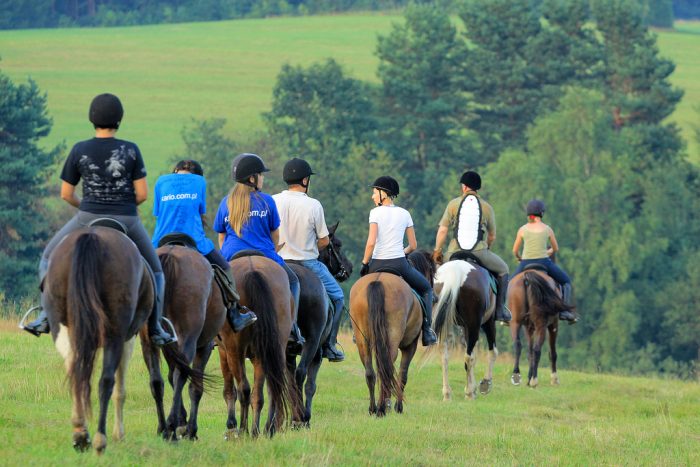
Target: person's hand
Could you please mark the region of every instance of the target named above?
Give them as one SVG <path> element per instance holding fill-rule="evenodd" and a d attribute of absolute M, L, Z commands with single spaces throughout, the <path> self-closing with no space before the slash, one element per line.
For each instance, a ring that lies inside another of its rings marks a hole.
<path fill-rule="evenodd" d="M 433 251 L 432 256 L 433 261 L 440 266 L 443 262 L 443 255 L 441 250 L 435 250 Z"/>
<path fill-rule="evenodd" d="M 361 277 L 366 275 L 369 271 L 369 265 L 363 262 L 360 271 L 360 275 Z"/>

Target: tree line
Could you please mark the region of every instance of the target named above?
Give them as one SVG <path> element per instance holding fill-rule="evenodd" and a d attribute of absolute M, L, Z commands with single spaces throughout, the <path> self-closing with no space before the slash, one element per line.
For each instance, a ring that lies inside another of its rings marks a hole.
<path fill-rule="evenodd" d="M 413 3 L 422 4 L 431 3 L 454 14 L 460 10 L 465 0 L 2 0 L 0 4 L 0 29 L 10 29 L 97 26 L 121 26 L 199 21 L 214 21 L 244 18 L 259 18 L 284 15 L 308 15 L 354 11 L 371 11 L 399 9 Z M 672 27 L 674 16 L 680 18 L 700 18 L 700 7 L 695 0 L 638 0 L 644 11 L 645 20 L 653 26 Z M 543 0 L 530 0 L 530 5 L 539 8 Z"/>
<path fill-rule="evenodd" d="M 208 182 L 209 213 L 228 191 L 231 155 L 254 151 L 279 170 L 290 157 L 305 157 L 317 173 L 311 180 L 310 194 L 323 202 L 328 223 L 339 221 L 345 252 L 358 264 L 367 234 L 372 180 L 382 174 L 394 175 L 402 185 L 398 203 L 412 212 L 420 247 L 432 249 L 437 223 L 448 201 L 459 195 L 459 174 L 470 168 L 483 173 L 483 194 L 495 207 L 498 229 L 494 250 L 515 267 L 510 250 L 517 228 L 525 222 L 524 206 L 531 197 L 546 201 L 545 221 L 555 229 L 561 247 L 559 261 L 572 277 L 581 323 L 560 332 L 561 362 L 569 368 L 670 374 L 688 378 L 695 375 L 698 358 L 700 255 L 696 240 L 700 231 L 700 179 L 697 168 L 687 161 L 684 142 L 676 125 L 667 121 L 684 94 L 668 82 L 675 65 L 660 56 L 654 34 L 649 31 L 644 8 L 634 0 L 545 0 L 536 5 L 508 0 L 471 0 L 461 7 L 457 26 L 444 9 L 432 4 L 409 6 L 401 22 L 377 42 L 378 84 L 355 80 L 333 58 L 307 67 L 283 65 L 273 91 L 271 110 L 264 115 L 264 130 L 235 139 L 224 133 L 225 119 L 196 120 L 183 129 L 184 151 L 173 158 L 193 158 L 202 162 Z M 36 143 L 51 127 L 42 95 L 33 83 L 16 86 L 3 77 L 0 81 L 0 113 L 13 124 L 0 125 L 1 191 L 0 285 L 8 297 L 31 292 L 39 247 L 47 235 L 38 187 L 60 148 L 41 152 Z M 273 193 L 283 189 L 282 181 L 269 177 L 265 189 Z M 501 332 L 499 347 L 510 348 L 509 337 Z"/>

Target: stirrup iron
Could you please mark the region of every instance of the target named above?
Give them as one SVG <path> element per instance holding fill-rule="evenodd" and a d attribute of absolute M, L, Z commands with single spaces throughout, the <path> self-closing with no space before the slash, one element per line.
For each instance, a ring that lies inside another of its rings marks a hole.
<path fill-rule="evenodd" d="M 31 308 L 24 314 L 19 323 L 18 327 L 23 330 L 25 329 L 25 323 L 29 315 L 33 312 L 38 309 L 40 309 L 43 307 L 40 305 Z"/>

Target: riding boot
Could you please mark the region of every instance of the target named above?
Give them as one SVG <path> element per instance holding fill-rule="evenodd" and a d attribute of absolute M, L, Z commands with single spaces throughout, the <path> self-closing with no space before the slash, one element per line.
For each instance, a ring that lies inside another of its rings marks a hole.
<path fill-rule="evenodd" d="M 576 314 L 570 310 L 564 310 L 559 313 L 559 319 L 562 320 L 568 321 L 571 326 L 576 323 L 578 319 Z M 572 288 L 571 283 L 566 283 L 562 285 L 562 289 L 563 301 L 567 303 L 567 304 L 571 304 L 572 294 Z"/>
<path fill-rule="evenodd" d="M 41 309 L 41 312 L 35 320 L 25 325 L 21 325 L 22 329 L 39 338 L 42 333 L 50 333 L 50 328 L 47 313 L 39 305 L 29 310 L 26 314 L 28 314 L 36 309 Z M 43 282 L 48 270 L 48 261 L 44 259 L 41 259 L 39 268 L 40 284 L 39 288 L 43 293 Z"/>
<path fill-rule="evenodd" d="M 156 293 L 155 305 L 148 319 L 148 329 L 150 338 L 152 343 L 157 346 L 163 346 L 177 342 L 177 337 L 170 334 L 161 327 L 160 321 L 162 317 L 164 300 L 165 282 L 164 274 L 162 272 L 154 273 Z"/>
<path fill-rule="evenodd" d="M 433 297 L 431 289 L 427 293 L 423 294 L 422 299 L 424 303 L 424 311 L 422 327 L 422 345 L 427 347 L 436 344 L 438 340 L 434 331 L 431 327 L 432 317 L 432 299 Z"/>
<path fill-rule="evenodd" d="M 509 278 L 507 273 L 497 277 L 497 286 L 495 319 L 503 325 L 508 325 L 511 320 L 511 314 L 505 305 L 505 298 L 506 296 Z"/>
<path fill-rule="evenodd" d="M 218 280 L 217 281 L 222 291 L 226 303 L 230 305 L 227 310 L 227 320 L 234 332 L 239 332 L 248 326 L 252 324 L 257 320 L 257 316 L 245 306 L 239 304 L 240 297 L 235 287 L 235 281 L 230 270 L 225 270 L 214 264 L 213 269 Z"/>
<path fill-rule="evenodd" d="M 344 360 L 345 356 L 341 350 L 337 348 L 337 336 L 342 316 L 343 306 L 343 299 L 338 299 L 333 302 L 334 313 L 331 325 L 331 330 L 327 340 L 322 348 L 323 357 L 328 359 L 331 362 L 340 362 Z"/>
<path fill-rule="evenodd" d="M 300 355 L 303 349 L 305 341 L 297 324 L 296 321 L 292 323 L 292 327 L 290 335 L 288 341 L 287 348 L 288 352 L 292 355 Z"/>

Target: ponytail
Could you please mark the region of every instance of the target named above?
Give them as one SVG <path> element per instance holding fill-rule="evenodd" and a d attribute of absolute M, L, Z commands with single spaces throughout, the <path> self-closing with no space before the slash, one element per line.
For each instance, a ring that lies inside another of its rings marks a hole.
<path fill-rule="evenodd" d="M 242 229 L 249 218 L 251 193 L 255 192 L 255 189 L 241 183 L 236 183 L 229 193 L 227 201 L 227 206 L 229 214 L 229 223 L 231 227 L 240 238 L 241 236 Z"/>

